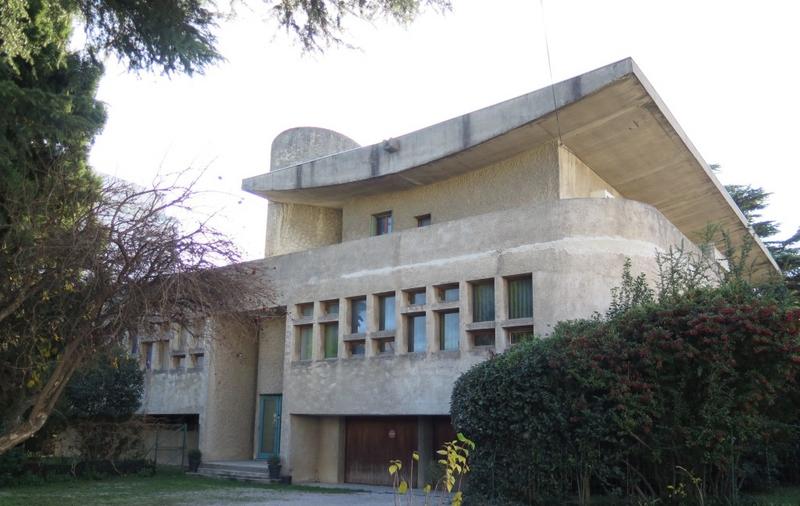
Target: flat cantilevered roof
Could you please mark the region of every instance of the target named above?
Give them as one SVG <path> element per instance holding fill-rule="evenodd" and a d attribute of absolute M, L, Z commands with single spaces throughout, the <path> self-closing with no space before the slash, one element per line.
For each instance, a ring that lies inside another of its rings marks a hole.
<path fill-rule="evenodd" d="M 563 144 L 624 197 L 653 205 L 692 241 L 710 224 L 719 225 L 729 232 L 734 243 L 738 245 L 749 237 L 756 241 L 749 258 L 759 278 L 780 272 L 777 266 L 742 214 L 633 60 L 628 58 L 553 85 L 401 136 L 391 140 L 338 153 L 272 171 L 243 181 L 244 190 L 274 201 L 339 208 L 348 199 L 425 185 L 486 166 L 560 137 Z"/>

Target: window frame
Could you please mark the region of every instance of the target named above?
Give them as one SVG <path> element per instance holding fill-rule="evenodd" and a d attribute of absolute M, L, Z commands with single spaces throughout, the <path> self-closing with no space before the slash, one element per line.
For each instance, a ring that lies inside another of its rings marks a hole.
<path fill-rule="evenodd" d="M 495 306 L 496 296 L 494 279 L 484 279 L 470 282 L 471 299 L 470 301 L 472 313 L 472 322 L 491 322 L 496 320 L 496 310 Z M 487 294 L 484 292 L 487 288 L 491 295 L 491 303 L 480 304 L 478 298 Z"/>
<path fill-rule="evenodd" d="M 451 310 L 447 311 L 438 311 L 438 318 L 439 322 L 438 329 L 438 347 L 439 351 L 458 351 L 460 348 L 460 337 L 461 333 L 460 326 L 461 323 L 460 318 L 460 312 L 457 310 Z M 456 323 L 455 348 L 449 348 L 446 346 L 447 342 L 447 334 L 446 336 L 447 328 L 446 321 L 448 316 L 455 315 L 456 319 Z"/>
<path fill-rule="evenodd" d="M 421 228 L 429 226 L 432 224 L 432 217 L 431 213 L 415 216 L 416 224 L 417 228 Z"/>
<path fill-rule="evenodd" d="M 505 278 L 506 284 L 506 308 L 508 316 L 508 319 L 514 319 L 533 318 L 533 289 L 532 274 L 526 274 L 524 275 L 515 276 Z M 529 299 L 528 304 L 524 304 L 521 302 L 514 304 L 514 297 L 512 297 L 512 289 L 513 285 L 520 282 L 526 282 L 528 286 L 527 294 Z M 516 313 L 515 308 L 525 305 L 525 313 Z"/>
<path fill-rule="evenodd" d="M 391 234 L 393 231 L 393 214 L 391 210 L 378 213 L 372 215 L 372 236 L 379 236 Z M 381 226 L 381 220 L 387 219 L 387 225 L 384 227 Z"/>

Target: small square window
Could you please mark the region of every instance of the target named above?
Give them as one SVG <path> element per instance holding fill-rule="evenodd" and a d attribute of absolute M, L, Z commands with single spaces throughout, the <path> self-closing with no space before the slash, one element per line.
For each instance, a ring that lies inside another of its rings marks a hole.
<path fill-rule="evenodd" d="M 455 284 L 438 287 L 439 302 L 453 302 L 458 301 L 460 296 L 459 291 L 459 286 Z"/>
<path fill-rule="evenodd" d="M 472 339 L 472 343 L 474 347 L 493 347 L 495 344 L 495 331 L 491 329 L 476 331 L 471 332 Z"/>
<path fill-rule="evenodd" d="M 417 227 L 423 227 L 431 225 L 431 214 L 426 214 L 418 216 L 415 217 L 417 222 Z"/>
<path fill-rule="evenodd" d="M 533 328 L 531 325 L 526 327 L 518 327 L 512 328 L 507 330 L 507 343 L 509 346 L 517 344 L 525 340 L 532 339 L 534 335 Z"/>
<path fill-rule="evenodd" d="M 175 369 L 181 369 L 184 367 L 184 363 L 185 357 L 184 355 L 173 355 L 172 358 L 172 368 Z"/>
<path fill-rule="evenodd" d="M 351 357 L 357 357 L 365 355 L 365 341 L 360 340 L 358 341 L 351 341 L 347 342 L 347 346 L 348 352 Z"/>
<path fill-rule="evenodd" d="M 195 353 L 197 354 L 192 354 L 191 357 L 192 367 L 197 369 L 201 369 L 203 368 L 204 358 L 204 354 L 202 353 Z"/>
<path fill-rule="evenodd" d="M 395 349 L 395 343 L 393 339 L 385 339 L 377 341 L 378 354 L 393 354 Z"/>
<path fill-rule="evenodd" d="M 426 304 L 426 292 L 424 288 L 423 289 L 407 290 L 408 304 L 410 305 L 422 305 Z"/>
<path fill-rule="evenodd" d="M 393 229 L 392 211 L 387 212 L 381 213 L 373 215 L 373 234 L 377 236 L 381 235 L 385 235 L 391 233 Z"/>
<path fill-rule="evenodd" d="M 331 300 L 324 303 L 324 310 L 326 315 L 331 316 L 335 316 L 339 314 L 339 300 Z"/>
<path fill-rule="evenodd" d="M 297 309 L 299 316 L 303 318 L 313 317 L 313 303 L 305 303 L 303 304 L 298 304 Z"/>

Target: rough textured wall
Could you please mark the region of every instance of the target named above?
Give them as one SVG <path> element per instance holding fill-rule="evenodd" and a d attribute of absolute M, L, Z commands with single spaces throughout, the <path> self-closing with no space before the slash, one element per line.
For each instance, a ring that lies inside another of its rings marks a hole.
<path fill-rule="evenodd" d="M 284 316 L 262 320 L 259 336 L 258 381 L 258 394 L 282 394 L 286 320 Z"/>
<path fill-rule="evenodd" d="M 341 242 L 341 210 L 304 205 L 270 202 L 268 208 L 265 256 L 280 255 L 324 246 Z M 275 170 L 336 153 L 359 147 L 355 141 L 334 131 L 321 128 L 307 127 L 300 127 L 287 130 L 279 134 L 273 141 L 271 148 L 271 158 L 270 171 Z"/>
<path fill-rule="evenodd" d="M 200 447 L 205 460 L 242 460 L 252 458 L 253 446 L 253 426 L 256 395 L 257 343 L 255 326 L 241 323 L 222 317 L 214 321 L 214 337 L 210 344 L 211 352 L 208 376 L 208 397 L 205 413 L 200 420 L 200 426 L 205 427 L 201 435 Z"/>
<path fill-rule="evenodd" d="M 265 257 L 279 255 L 321 247 L 342 242 L 342 213 L 341 209 L 335 209 L 297 204 L 289 204 L 270 202 L 268 206 Z"/>
<path fill-rule="evenodd" d="M 573 198 L 587 198 L 594 197 L 597 192 L 607 191 L 616 198 L 621 198 L 620 193 L 601 178 L 566 147 L 562 145 L 558 147 L 559 169 L 559 188 L 560 198 L 564 199 Z"/>
<path fill-rule="evenodd" d="M 557 167 L 558 163 L 556 148 L 553 143 L 547 143 L 507 160 L 436 183 L 402 191 L 354 199 L 344 204 L 342 212 L 342 240 L 347 241 L 372 235 L 372 215 L 386 211 L 393 211 L 394 231 L 417 227 L 415 216 L 431 214 L 433 223 L 440 223 L 499 210 L 508 209 L 559 198 Z"/>
<path fill-rule="evenodd" d="M 206 377 L 205 370 L 187 370 L 149 371 L 145 373 L 144 394 L 141 407 L 137 412 L 148 414 L 200 414 L 204 408 L 206 397 Z"/>

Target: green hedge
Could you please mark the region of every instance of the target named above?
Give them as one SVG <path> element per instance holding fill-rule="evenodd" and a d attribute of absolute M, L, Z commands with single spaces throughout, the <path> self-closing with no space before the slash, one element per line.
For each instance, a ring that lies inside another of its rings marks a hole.
<path fill-rule="evenodd" d="M 587 501 L 590 493 L 628 497 L 661 497 L 661 504 L 691 502 L 700 490 L 706 496 L 731 498 L 746 486 L 770 486 L 796 472 L 797 448 L 794 423 L 798 423 L 800 356 L 800 310 L 741 287 L 736 292 L 726 289 L 700 290 L 673 302 L 652 303 L 617 313 L 612 318 L 560 323 L 550 338 L 531 340 L 471 369 L 457 381 L 451 401 L 454 426 L 477 443 L 470 482 L 472 496 L 531 504 L 551 504 L 571 496 Z"/>

